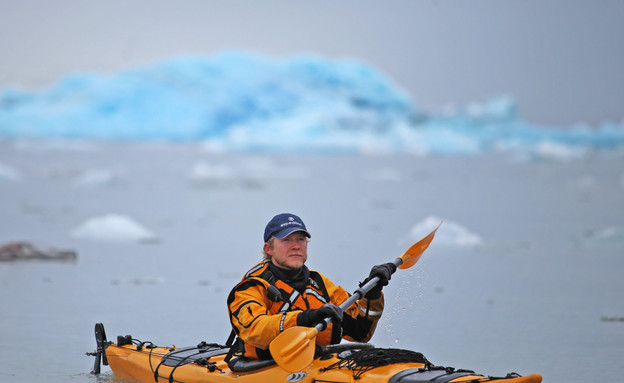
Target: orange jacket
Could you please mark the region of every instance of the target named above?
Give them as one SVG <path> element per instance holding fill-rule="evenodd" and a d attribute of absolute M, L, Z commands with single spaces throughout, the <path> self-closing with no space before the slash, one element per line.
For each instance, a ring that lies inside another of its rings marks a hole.
<path fill-rule="evenodd" d="M 311 271 L 304 293 L 300 293 L 283 281 L 276 278 L 269 269 L 269 260 L 265 260 L 253 267 L 229 294 L 228 305 L 230 320 L 234 330 L 244 345 L 242 351 L 244 356 L 263 359 L 271 357 L 268 350 L 270 342 L 284 330 L 297 325 L 297 317 L 303 310 L 319 308 L 328 302 L 339 305 L 350 296 L 342 287 L 338 286 L 318 272 Z M 350 341 L 367 342 L 372 337 L 384 306 L 383 294 L 380 298 L 373 300 L 362 298 L 354 305 L 346 309 L 342 324 L 336 328 L 331 324 L 317 336 L 317 345 L 339 344 L 341 337 Z M 280 290 L 284 301 L 272 301 L 267 295 L 267 289 L 272 284 Z"/>

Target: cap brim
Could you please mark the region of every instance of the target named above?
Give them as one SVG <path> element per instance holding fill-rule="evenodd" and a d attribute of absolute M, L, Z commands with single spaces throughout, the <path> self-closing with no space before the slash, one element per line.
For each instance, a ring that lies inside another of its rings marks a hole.
<path fill-rule="evenodd" d="M 303 232 L 308 238 L 312 238 L 309 232 L 303 229 L 295 227 L 291 227 L 286 229 L 285 229 L 274 234 L 272 236 L 278 239 L 283 239 L 289 235 L 295 232 Z"/>

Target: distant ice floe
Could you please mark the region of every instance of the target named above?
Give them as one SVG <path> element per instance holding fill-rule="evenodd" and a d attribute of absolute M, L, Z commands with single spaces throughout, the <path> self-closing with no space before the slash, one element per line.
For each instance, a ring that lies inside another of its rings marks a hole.
<path fill-rule="evenodd" d="M 237 165 L 238 171 L 247 178 L 256 179 L 279 179 L 296 180 L 309 179 L 313 174 L 311 170 L 307 167 L 289 164 L 273 159 L 267 159 L 266 157 L 257 156 L 242 160 Z"/>
<path fill-rule="evenodd" d="M 115 173 L 111 170 L 107 169 L 88 169 L 80 174 L 74 179 L 73 184 L 74 186 L 84 188 L 96 188 L 110 185 L 115 182 L 116 177 Z"/>
<path fill-rule="evenodd" d="M 12 166 L 1 163 L 0 164 L 0 180 L 19 181 L 21 181 L 23 177 L 22 176 L 21 172 L 16 168 Z"/>
<path fill-rule="evenodd" d="M 432 231 L 442 222 L 442 224 L 436 233 L 434 241 L 436 246 L 467 248 L 477 247 L 483 245 L 484 241 L 482 237 L 456 222 L 432 215 L 426 218 L 412 227 L 408 236 L 410 241 L 416 241 L 424 237 Z"/>
<path fill-rule="evenodd" d="M 189 175 L 189 179 L 194 183 L 200 185 L 223 185 L 232 183 L 235 179 L 235 173 L 231 166 L 224 164 L 214 164 L 203 161 L 199 161 L 192 166 Z"/>
<path fill-rule="evenodd" d="M 611 226 L 605 228 L 587 231 L 579 239 L 582 245 L 587 248 L 624 251 L 624 227 Z"/>
<path fill-rule="evenodd" d="M 261 187 L 266 179 L 307 179 L 312 175 L 309 169 L 302 167 L 280 164 L 272 160 L 265 157 L 250 157 L 252 158 L 239 159 L 233 162 L 228 163 L 218 162 L 214 163 L 206 160 L 201 160 L 194 163 L 188 172 L 187 178 L 194 186 L 209 187 L 229 187 L 237 185 L 241 185 L 245 187 Z"/>
<path fill-rule="evenodd" d="M 585 148 L 574 146 L 564 144 L 552 141 L 544 141 L 536 144 L 535 151 L 536 157 L 543 159 L 563 162 L 581 159 L 587 155 L 587 151 Z"/>
<path fill-rule="evenodd" d="M 71 232 L 71 236 L 75 238 L 106 242 L 128 242 L 151 243 L 159 242 L 159 238 L 152 232 L 140 224 L 135 220 L 129 216 L 117 214 L 109 214 L 92 218 L 87 220 Z"/>

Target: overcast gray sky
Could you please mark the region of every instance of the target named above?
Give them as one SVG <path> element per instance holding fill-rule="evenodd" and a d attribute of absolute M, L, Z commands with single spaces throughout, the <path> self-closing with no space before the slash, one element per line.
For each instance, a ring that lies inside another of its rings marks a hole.
<path fill-rule="evenodd" d="M 461 106 L 473 101 L 483 101 L 498 94 L 512 94 L 518 102 L 521 115 L 530 122 L 563 126 L 582 121 L 595 125 L 605 121 L 623 122 L 624 115 L 624 0 L 381 0 L 377 1 L 359 0 L 221 0 L 134 0 L 114 1 L 60 0 L 0 0 L 0 88 L 15 85 L 34 88 L 53 84 L 64 74 L 76 71 L 111 72 L 183 54 L 212 54 L 224 49 L 244 49 L 275 55 L 315 53 L 334 58 L 349 57 L 363 60 L 378 68 L 411 94 L 417 106 L 426 110 L 439 110 L 449 103 Z"/>

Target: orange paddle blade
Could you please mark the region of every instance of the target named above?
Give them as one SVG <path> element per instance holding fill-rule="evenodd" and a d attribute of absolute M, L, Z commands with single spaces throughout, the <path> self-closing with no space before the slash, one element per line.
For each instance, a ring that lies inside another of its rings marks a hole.
<path fill-rule="evenodd" d="M 289 372 L 297 372 L 302 370 L 313 361 L 318 330 L 315 328 L 296 326 L 286 330 L 279 335 L 271 342 L 270 347 L 271 355 L 279 366 L 283 369 Z"/>
<path fill-rule="evenodd" d="M 402 261 L 402 264 L 398 267 L 401 269 L 405 269 L 409 268 L 414 265 L 418 261 L 433 239 L 437 230 L 442 223 L 442 221 L 432 232 L 411 246 L 403 255 L 399 257 Z"/>

